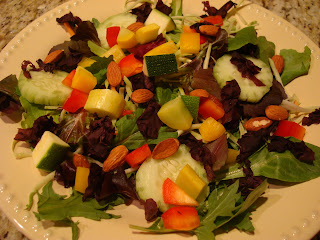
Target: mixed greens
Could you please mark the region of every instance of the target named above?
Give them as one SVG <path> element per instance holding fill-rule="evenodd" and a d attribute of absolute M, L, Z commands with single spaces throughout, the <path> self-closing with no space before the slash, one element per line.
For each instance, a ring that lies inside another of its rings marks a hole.
<path fill-rule="evenodd" d="M 124 12 L 111 16 L 102 22 L 95 19 L 84 21 L 70 13 L 56 20 L 70 33 L 71 39 L 55 46 L 51 49 L 46 59 L 37 61 L 38 67 L 27 60 L 23 62 L 20 77 L 9 76 L 0 82 L 0 110 L 8 115 L 18 111 L 22 112 L 23 119 L 14 140 L 13 150 L 17 158 L 29 157 L 28 152 L 17 152 L 18 142 L 27 142 L 32 150 L 32 157 L 36 167 L 47 174 L 30 195 L 27 210 L 32 209 L 34 195 L 39 196 L 35 215 L 38 220 L 49 220 L 72 227 L 72 239 L 79 239 L 78 223 L 73 221 L 71 217 L 83 217 L 95 220 L 118 218 L 122 217 L 106 212 L 118 205 L 138 201 L 144 205 L 146 219 L 152 225 L 147 228 L 130 224 L 131 229 L 158 234 L 182 232 L 197 236 L 199 240 L 214 239 L 216 234 L 236 228 L 246 232 L 254 232 L 254 225 L 251 221 L 251 213 L 256 209 L 255 202 L 268 189 L 268 178 L 293 183 L 305 182 L 320 176 L 320 148 L 303 141 L 306 126 L 320 123 L 319 109 L 299 107 L 297 96 L 288 96 L 284 87 L 297 77 L 307 74 L 310 66 L 311 52 L 307 45 L 302 53 L 292 49 L 280 49 L 280 55 L 276 55 L 276 45 L 263 36 L 258 36 L 256 30 L 257 22 L 247 23 L 237 19 L 240 4 L 229 1 L 219 9 L 210 5 L 209 1 L 203 1 L 204 11 L 200 17 L 183 13 L 183 0 L 173 0 L 169 5 L 159 1 L 141 0 L 126 2 Z M 73 191 L 69 196 L 56 194 L 52 186 L 54 180 Z"/>

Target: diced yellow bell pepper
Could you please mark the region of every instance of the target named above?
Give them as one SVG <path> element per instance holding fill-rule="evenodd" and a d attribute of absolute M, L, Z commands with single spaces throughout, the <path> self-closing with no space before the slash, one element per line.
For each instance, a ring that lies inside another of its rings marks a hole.
<path fill-rule="evenodd" d="M 118 45 L 122 48 L 127 49 L 135 47 L 138 43 L 137 39 L 136 38 L 135 33 L 126 28 L 121 28 L 118 35 L 117 40 Z"/>
<path fill-rule="evenodd" d="M 180 47 L 181 53 L 197 54 L 200 50 L 200 33 L 189 33 L 183 32 L 185 33 L 181 33 L 180 38 Z"/>
<path fill-rule="evenodd" d="M 119 46 L 120 45 L 115 45 L 112 47 L 102 55 L 101 56 L 101 57 L 105 57 L 107 58 L 112 55 L 113 55 L 113 58 L 116 63 L 119 63 L 125 56 L 124 52 L 123 51 Z"/>
<path fill-rule="evenodd" d="M 170 54 L 175 53 L 178 49 L 175 43 L 171 40 L 154 48 L 145 54 L 144 56 L 151 56 L 155 55 Z"/>
<path fill-rule="evenodd" d="M 219 122 L 214 119 L 215 118 L 210 117 L 205 120 L 204 120 L 199 129 L 199 131 L 203 139 L 204 140 L 208 142 L 214 141 L 215 140 L 222 136 L 226 131 L 223 125 Z"/>
<path fill-rule="evenodd" d="M 234 149 L 228 149 L 228 156 L 226 162 L 226 164 L 231 164 L 235 163 L 238 155 L 239 155 L 239 151 Z"/>
<path fill-rule="evenodd" d="M 123 97 L 117 92 L 113 90 L 107 89 L 95 89 L 91 91 L 90 92 L 87 101 L 84 107 L 84 109 L 91 113 L 95 113 L 100 117 L 110 116 L 112 119 L 116 119 L 120 117 L 123 111 L 126 104 L 126 103 Z"/>
<path fill-rule="evenodd" d="M 175 183 L 181 188 L 190 196 L 195 199 L 197 199 L 200 194 L 204 188 L 205 188 L 206 184 L 188 164 L 187 165 L 183 167 L 179 173 Z"/>
<path fill-rule="evenodd" d="M 88 177 L 90 172 L 90 168 L 81 167 L 77 167 L 76 172 L 75 182 L 74 189 L 79 192 L 84 193 L 85 193 L 85 191 L 88 186 Z"/>
<path fill-rule="evenodd" d="M 95 60 L 85 57 L 81 58 L 83 59 L 78 63 L 78 66 L 80 66 L 84 68 L 90 66 L 95 62 L 96 62 Z"/>
<path fill-rule="evenodd" d="M 144 44 L 153 41 L 157 38 L 158 34 L 158 29 L 159 31 L 160 26 L 154 23 L 151 24 L 146 26 L 145 26 L 141 28 L 136 31 L 136 37 L 137 41 L 141 44 Z"/>
<path fill-rule="evenodd" d="M 76 89 L 83 92 L 88 93 L 96 86 L 97 82 L 96 76 L 95 78 L 92 73 L 81 66 L 78 66 L 76 70 L 76 72 L 72 80 L 71 88 Z"/>

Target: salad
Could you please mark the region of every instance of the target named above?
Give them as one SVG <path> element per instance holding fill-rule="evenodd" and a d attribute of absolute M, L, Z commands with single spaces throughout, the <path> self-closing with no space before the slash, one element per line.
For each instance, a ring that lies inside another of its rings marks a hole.
<path fill-rule="evenodd" d="M 320 176 L 319 159 L 319 148 L 303 141 L 307 126 L 319 123 L 319 110 L 315 107 L 306 108 L 300 107 L 298 97 L 287 95 L 284 87 L 297 77 L 307 74 L 310 66 L 311 50 L 306 46 L 303 53 L 292 49 L 278 49 L 265 37 L 256 34 L 257 22 L 248 23 L 237 16 L 240 5 L 230 1 L 218 9 L 203 1 L 203 16 L 183 15 L 183 2 L 177 0 L 167 4 L 160 1 L 155 2 L 147 1 L 126 2 L 124 12 L 111 16 L 101 22 L 96 19 L 85 21 L 71 13 L 62 16 L 56 20 L 70 35 L 70 39 L 53 47 L 45 58 L 33 63 L 26 59 L 21 65 L 22 70 L 19 76 L 9 76 L 1 81 L 2 93 L 1 111 L 7 114 L 19 111 L 24 115 L 20 127 L 14 137 L 13 151 L 17 159 L 32 156 L 35 167 L 46 175 L 30 195 L 28 210 L 36 205 L 35 216 L 39 221 L 47 220 L 72 226 L 72 239 L 77 239 L 81 232 L 72 217 L 85 217 L 93 220 L 116 219 L 122 217 L 109 212 L 116 206 L 139 201 L 144 207 L 146 221 L 151 223 L 149 227 L 130 225 L 133 230 L 158 234 L 184 232 L 200 239 L 214 239 L 216 234 L 236 228 L 249 233 L 254 232 L 254 224 L 250 217 L 256 202 L 268 188 L 268 182 L 275 180 L 292 183 L 305 182 Z M 72 189 L 72 194 L 68 196 L 57 195 L 52 186 L 53 182 Z M 29 148 L 22 152 L 19 143 L 28 143 Z M 35 194 L 39 200 L 34 202 Z"/>

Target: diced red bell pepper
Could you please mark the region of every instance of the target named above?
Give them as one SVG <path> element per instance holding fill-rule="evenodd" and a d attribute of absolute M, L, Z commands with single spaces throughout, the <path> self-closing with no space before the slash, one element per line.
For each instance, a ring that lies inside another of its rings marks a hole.
<path fill-rule="evenodd" d="M 151 151 L 148 145 L 149 144 L 146 144 L 142 146 L 129 153 L 125 158 L 127 163 L 132 167 L 136 167 L 137 166 L 147 159 L 150 155 L 151 157 Z"/>
<path fill-rule="evenodd" d="M 87 99 L 89 94 L 87 93 L 82 92 L 76 89 L 73 89 L 70 96 L 66 101 L 63 106 L 63 109 L 69 112 L 73 113 L 77 111 L 79 109 L 85 106 Z"/>
<path fill-rule="evenodd" d="M 210 23 L 214 25 L 222 26 L 223 24 L 223 18 L 219 15 L 215 15 L 217 16 L 212 16 L 204 17 L 202 22 L 205 21 Z"/>
<path fill-rule="evenodd" d="M 113 27 L 108 27 L 106 31 L 107 31 L 106 38 L 107 41 L 110 48 L 117 44 L 117 39 L 120 29 L 120 27 L 118 26 L 111 26 Z"/>
<path fill-rule="evenodd" d="M 134 57 L 134 54 L 130 54 L 123 58 L 118 64 L 121 70 L 123 76 L 129 77 L 142 72 L 143 68 L 143 64 L 141 61 Z"/>
<path fill-rule="evenodd" d="M 131 110 L 125 110 L 127 109 L 123 110 L 122 115 L 123 116 L 129 115 L 133 113 L 133 111 Z"/>
<path fill-rule="evenodd" d="M 162 214 L 162 218 L 165 229 L 184 230 L 186 231 L 194 229 L 200 226 L 200 221 L 199 216 L 195 207 L 181 206 L 176 206 L 178 207 L 173 207 L 168 210 Z"/>
<path fill-rule="evenodd" d="M 215 118 L 213 119 L 217 120 L 223 117 L 225 113 L 224 109 L 216 103 L 209 97 L 209 98 L 201 100 L 199 107 L 198 113 L 204 118 L 206 119 L 210 117 Z"/>
<path fill-rule="evenodd" d="M 274 134 L 276 136 L 286 137 L 290 137 L 290 136 L 300 140 L 303 140 L 305 133 L 306 129 L 302 126 L 294 122 L 287 120 L 280 120 L 277 128 Z"/>
<path fill-rule="evenodd" d="M 76 72 L 76 69 L 75 69 L 71 71 L 65 78 L 62 82 L 62 84 L 64 84 L 66 86 L 71 87 L 72 81 L 73 78 Z"/>

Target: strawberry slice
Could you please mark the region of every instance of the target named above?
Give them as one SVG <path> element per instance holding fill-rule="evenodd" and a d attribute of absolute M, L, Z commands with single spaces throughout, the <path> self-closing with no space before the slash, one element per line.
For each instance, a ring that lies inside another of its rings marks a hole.
<path fill-rule="evenodd" d="M 187 231 L 191 230 L 200 226 L 200 221 L 199 216 L 195 207 L 179 206 L 175 207 L 173 207 L 168 210 L 162 214 L 162 218 L 165 229 L 183 230 Z"/>
<path fill-rule="evenodd" d="M 168 204 L 183 206 L 197 206 L 199 205 L 197 201 L 193 198 L 191 197 L 183 190 L 176 184 L 171 180 L 168 177 L 164 182 L 162 188 L 164 202 Z"/>

